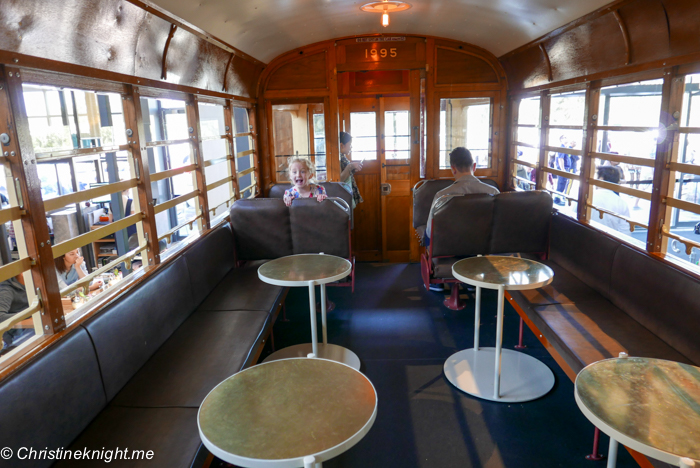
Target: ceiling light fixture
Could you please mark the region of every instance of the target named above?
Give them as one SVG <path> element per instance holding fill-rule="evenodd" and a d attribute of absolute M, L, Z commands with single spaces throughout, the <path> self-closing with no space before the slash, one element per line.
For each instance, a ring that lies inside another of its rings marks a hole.
<path fill-rule="evenodd" d="M 362 12 L 363 11 L 382 14 L 382 26 L 387 27 L 389 24 L 389 13 L 394 13 L 410 9 L 412 5 L 402 1 L 388 0 L 384 1 L 379 1 L 366 4 L 361 7 Z"/>

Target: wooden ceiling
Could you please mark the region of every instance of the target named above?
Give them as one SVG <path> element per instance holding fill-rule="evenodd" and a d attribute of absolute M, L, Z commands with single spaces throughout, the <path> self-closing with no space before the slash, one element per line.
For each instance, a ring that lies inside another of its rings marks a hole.
<path fill-rule="evenodd" d="M 245 0 L 198 0 L 191 2 L 176 0 L 155 0 L 148 2 L 166 10 L 212 35 L 264 62 L 269 62 L 284 52 L 319 41 L 348 36 L 379 33 L 428 35 L 458 40 L 484 48 L 495 55 L 500 56 L 607 4 L 610 0 L 407 0 L 413 5 L 410 10 L 391 15 L 391 24 L 386 29 L 380 25 L 381 15 L 361 11 L 359 7 L 368 2 L 363 0 L 281 0 L 267 1 Z"/>

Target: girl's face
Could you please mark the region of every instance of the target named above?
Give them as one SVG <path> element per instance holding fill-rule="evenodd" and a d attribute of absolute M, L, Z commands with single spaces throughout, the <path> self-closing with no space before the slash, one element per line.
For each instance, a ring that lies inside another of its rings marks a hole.
<path fill-rule="evenodd" d="M 352 140 L 345 144 L 340 143 L 340 152 L 343 154 L 348 155 L 351 153 L 352 149 Z"/>
<path fill-rule="evenodd" d="M 76 261 L 79 256 L 79 253 L 77 249 L 67 253 L 64 255 L 64 259 L 65 263 L 71 265 L 75 264 Z"/>
<path fill-rule="evenodd" d="M 309 181 L 310 177 L 309 171 L 306 166 L 302 163 L 297 162 L 293 163 L 290 169 L 290 178 L 292 183 L 298 188 L 305 188 L 309 185 Z"/>

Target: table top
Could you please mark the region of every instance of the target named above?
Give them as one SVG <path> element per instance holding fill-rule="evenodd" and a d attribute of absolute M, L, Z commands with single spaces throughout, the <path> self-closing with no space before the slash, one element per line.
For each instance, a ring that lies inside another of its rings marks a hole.
<path fill-rule="evenodd" d="M 315 284 L 324 284 L 339 280 L 349 275 L 352 269 L 351 263 L 345 259 L 331 255 L 319 254 L 302 254 L 278 258 L 265 263 L 259 267 L 258 272 L 259 277 L 262 281 L 279 286 L 304 286 L 311 282 Z"/>
<path fill-rule="evenodd" d="M 198 421 L 200 435 L 207 448 L 220 458 L 234 464 L 248 467 L 271 466 L 282 468 L 303 465 L 303 457 L 312 455 L 323 461 L 342 453 L 357 443 L 370 429 L 376 416 L 377 394 L 372 384 L 363 374 L 344 364 L 317 358 L 295 358 L 268 362 L 244 370 L 222 382 L 206 397 L 199 410 Z"/>
<path fill-rule="evenodd" d="M 576 400 L 583 413 L 599 428 L 622 444 L 640 452 L 663 461 L 677 465 L 680 456 L 700 460 L 700 368 L 675 362 L 656 359 L 627 357 L 603 360 L 587 366 L 578 374 L 575 385 Z"/>
<path fill-rule="evenodd" d="M 539 288 L 551 282 L 554 275 L 553 271 L 545 265 L 531 260 L 516 257 L 496 256 L 482 256 L 463 259 L 455 263 L 452 268 L 453 274 L 460 281 L 476 286 L 492 289 L 496 289 L 501 285 L 507 290 L 518 290 Z"/>

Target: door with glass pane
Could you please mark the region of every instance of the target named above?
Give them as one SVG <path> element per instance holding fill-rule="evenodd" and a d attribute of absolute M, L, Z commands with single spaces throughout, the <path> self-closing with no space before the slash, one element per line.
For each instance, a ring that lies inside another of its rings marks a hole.
<path fill-rule="evenodd" d="M 355 209 L 355 224 L 353 232 L 353 248 L 356 258 L 361 261 L 408 261 L 410 246 L 410 185 L 411 137 L 409 107 L 410 97 L 386 97 L 379 97 L 341 100 L 342 118 L 341 128 L 353 136 L 351 160 L 363 162 L 363 170 L 354 174 L 363 201 Z"/>
<path fill-rule="evenodd" d="M 410 240 L 410 221 L 411 199 L 410 189 L 411 175 L 411 138 L 410 115 L 409 111 L 410 97 L 381 97 L 380 102 L 380 127 L 382 131 L 380 140 L 381 180 L 382 243 L 383 259 L 395 262 L 404 262 L 409 260 Z"/>

